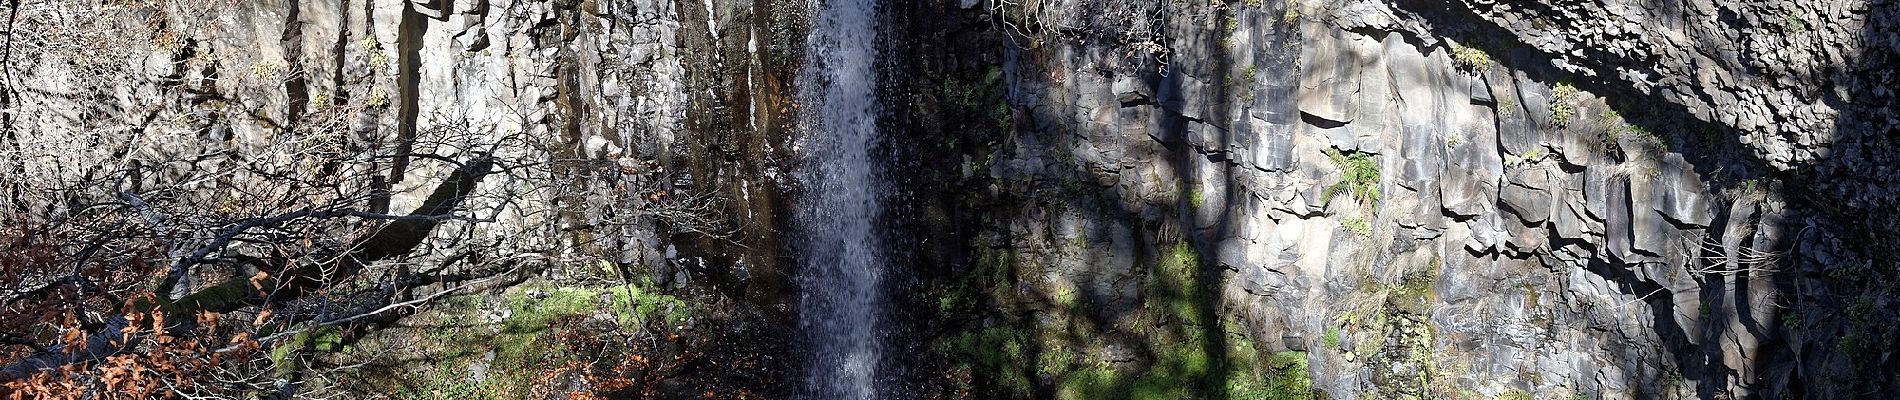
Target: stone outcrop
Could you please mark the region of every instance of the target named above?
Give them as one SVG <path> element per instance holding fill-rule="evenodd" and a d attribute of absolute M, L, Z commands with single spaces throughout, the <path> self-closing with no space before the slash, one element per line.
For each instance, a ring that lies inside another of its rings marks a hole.
<path fill-rule="evenodd" d="M 1636 4 L 1611 2 L 1276 2 L 1121 4 L 1069 1 L 963 13 L 984 23 L 943 27 L 951 38 L 976 29 L 1030 44 L 992 51 L 968 44 L 918 50 L 930 75 L 967 79 L 1000 72 L 1007 109 L 992 145 L 966 153 L 961 169 L 987 206 L 967 259 L 979 275 L 1000 255 L 1012 261 L 1010 279 L 964 278 L 965 285 L 1004 285 L 1012 294 L 974 293 L 996 309 L 947 343 L 998 334 L 1000 321 L 1020 319 L 1018 340 L 1049 352 L 1101 342 L 1134 342 L 1138 355 L 1090 349 L 1055 359 L 1029 357 L 1036 396 L 1087 393 L 1070 382 L 1097 376 L 1096 364 L 1134 376 L 1157 374 L 1168 343 L 1139 318 L 1154 308 L 1172 240 L 1185 239 L 1208 267 L 1205 306 L 1220 317 L 1195 320 L 1260 351 L 1302 351 L 1316 388 L 1335 398 L 1486 398 L 1511 396 L 1611 398 L 1855 396 L 1836 385 L 1893 386 L 1888 359 L 1854 353 L 1890 331 L 1866 323 L 1892 317 L 1872 310 L 1835 315 L 1840 300 L 1883 305 L 1887 296 L 1836 257 L 1882 248 L 1881 229 L 1894 223 L 1882 160 L 1893 124 L 1876 112 L 1889 107 L 1886 33 L 1893 10 L 1877 4 L 1789 2 Z M 982 51 L 996 66 L 931 65 L 932 56 L 964 61 Z M 1013 379 L 978 364 L 975 382 Z M 1808 192 L 1841 193 L 1849 207 L 1819 201 Z M 1840 148 L 1865 149 L 1842 158 Z"/>

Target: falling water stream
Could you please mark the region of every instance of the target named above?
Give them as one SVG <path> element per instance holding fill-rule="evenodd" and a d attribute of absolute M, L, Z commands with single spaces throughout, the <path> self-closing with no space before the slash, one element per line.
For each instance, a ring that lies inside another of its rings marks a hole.
<path fill-rule="evenodd" d="M 800 149 L 806 164 L 795 176 L 806 190 L 797 208 L 795 221 L 802 235 L 799 314 L 807 350 L 806 379 L 800 396 L 809 399 L 869 399 L 878 395 L 875 382 L 882 357 L 880 338 L 883 302 L 880 292 L 885 256 L 878 228 L 883 198 L 890 189 L 871 154 L 879 139 L 876 124 L 879 107 L 875 91 L 877 52 L 874 44 L 877 38 L 875 0 L 812 0 L 817 11 L 807 41 L 807 62 L 798 81 L 797 99 L 802 106 Z"/>

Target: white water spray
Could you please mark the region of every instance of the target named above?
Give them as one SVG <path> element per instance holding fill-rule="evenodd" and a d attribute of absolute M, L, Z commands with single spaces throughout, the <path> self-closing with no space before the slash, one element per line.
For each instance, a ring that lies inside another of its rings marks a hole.
<path fill-rule="evenodd" d="M 883 324 L 881 283 L 886 257 L 878 228 L 884 195 L 890 190 L 871 152 L 878 146 L 877 117 L 880 109 L 875 91 L 877 52 L 875 46 L 877 38 L 875 0 L 813 0 L 816 13 L 807 42 L 807 62 L 798 80 L 798 102 L 803 105 L 801 149 L 806 165 L 795 175 L 806 190 L 796 212 L 802 251 L 800 317 L 809 353 L 802 399 L 870 399 L 877 396 L 876 377 L 883 357 L 879 334 Z"/>

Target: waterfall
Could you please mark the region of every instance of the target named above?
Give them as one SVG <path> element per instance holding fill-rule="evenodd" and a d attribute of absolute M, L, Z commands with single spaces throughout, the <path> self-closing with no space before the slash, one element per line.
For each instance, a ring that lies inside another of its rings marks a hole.
<path fill-rule="evenodd" d="M 877 370 L 882 360 L 880 337 L 883 302 L 880 287 L 885 260 L 879 222 L 884 194 L 890 191 L 871 152 L 878 145 L 876 79 L 876 0 L 813 0 L 816 12 L 807 41 L 807 61 L 798 81 L 802 133 L 798 147 L 803 154 L 805 166 L 794 174 L 805 190 L 796 211 L 801 259 L 799 313 L 807 351 L 806 380 L 800 396 L 809 399 L 867 399 L 875 397 Z"/>

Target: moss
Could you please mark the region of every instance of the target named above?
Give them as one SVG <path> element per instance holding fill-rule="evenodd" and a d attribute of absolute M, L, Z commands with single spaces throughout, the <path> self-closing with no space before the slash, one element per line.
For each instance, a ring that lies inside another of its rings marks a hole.
<path fill-rule="evenodd" d="M 1342 342 L 1341 331 L 1335 327 L 1330 327 L 1326 329 L 1323 337 L 1323 341 L 1327 347 L 1335 349 L 1343 349 Z"/>
<path fill-rule="evenodd" d="M 1032 381 L 1021 366 L 1027 365 L 1029 361 L 1025 355 L 1025 346 L 1027 342 L 1027 335 L 1012 324 L 998 324 L 992 326 L 954 336 L 947 343 L 950 348 L 946 352 L 960 357 L 1000 386 L 998 389 L 1012 393 L 1029 393 Z"/>
<path fill-rule="evenodd" d="M 1284 400 L 1308 400 L 1320 398 L 1319 393 L 1313 388 L 1305 352 L 1280 352 L 1273 354 L 1262 378 L 1237 387 L 1230 391 L 1230 398 L 1241 399 Z"/>
<path fill-rule="evenodd" d="M 1186 193 L 1186 199 L 1192 208 L 1198 209 L 1205 204 L 1205 194 L 1198 189 L 1189 189 Z"/>
<path fill-rule="evenodd" d="M 1168 248 L 1158 261 L 1154 280 L 1148 294 L 1150 303 L 1159 300 L 1160 304 L 1150 304 L 1161 307 L 1172 317 L 1189 320 L 1196 319 L 1199 315 L 1196 300 L 1199 294 L 1196 276 L 1199 268 L 1199 254 L 1186 240 L 1179 240 Z"/>
<path fill-rule="evenodd" d="M 589 316 L 603 311 L 613 316 L 618 325 L 629 326 L 651 322 L 670 324 L 683 323 L 690 315 L 690 308 L 681 300 L 673 296 L 658 294 L 642 283 L 606 287 L 575 287 L 571 286 L 528 288 L 517 288 L 505 297 L 509 313 L 501 322 L 499 332 L 477 338 L 458 338 L 474 341 L 473 347 L 486 347 L 495 352 L 492 371 L 496 371 L 495 383 L 508 387 L 526 387 L 535 373 L 556 362 L 561 355 L 551 331 L 553 324 L 563 319 Z M 540 291 L 538 295 L 529 295 L 534 291 Z"/>
<path fill-rule="evenodd" d="M 1038 374 L 1052 376 L 1069 371 L 1078 361 L 1078 354 L 1063 343 L 1045 343 L 1040 352 L 1036 363 Z"/>
<path fill-rule="evenodd" d="M 492 381 L 477 381 L 468 379 L 453 367 L 443 366 L 418 377 L 421 384 L 414 386 L 399 386 L 391 393 L 393 398 L 402 399 L 497 399 L 510 398 L 506 395 L 511 392 L 508 388 Z"/>
<path fill-rule="evenodd" d="M 1185 240 L 1176 240 L 1159 248 L 1142 288 L 1142 306 L 1128 324 L 1108 329 L 1088 317 L 1072 313 L 1083 301 L 1075 287 L 1058 287 L 1048 294 L 1057 307 L 1034 310 L 1060 329 L 1038 329 L 1016 304 L 1028 304 L 1013 289 L 1033 265 L 1022 265 L 1014 252 L 1006 249 L 979 249 L 975 267 L 961 284 L 965 293 L 986 293 L 994 302 L 995 313 L 982 318 L 982 325 L 945 336 L 936 347 L 954 362 L 953 375 L 966 377 L 965 390 L 979 398 L 1052 397 L 1058 399 L 1167 399 L 1209 397 L 1260 399 L 1310 399 L 1315 397 L 1302 353 L 1270 354 L 1259 349 L 1244 336 L 1225 331 L 1226 319 L 1209 314 L 1210 294 L 1217 284 L 1206 279 L 1201 254 Z M 1114 364 L 1086 349 L 1102 341 L 1100 329 L 1111 330 L 1137 342 L 1134 347 L 1153 362 L 1137 364 Z M 963 300 L 940 300 L 940 310 L 948 307 Z"/>
<path fill-rule="evenodd" d="M 961 324 L 932 345 L 950 361 L 953 387 L 976 398 L 1143 399 L 1205 398 L 1314 399 L 1303 353 L 1273 354 L 1258 349 L 1249 339 L 1224 329 L 1230 322 L 1214 307 L 1218 276 L 1210 273 L 1197 249 L 1185 240 L 1178 239 L 1158 246 L 1140 290 L 1142 305 L 1130 318 L 1109 324 L 1077 311 L 1087 305 L 1078 288 L 1065 285 L 1045 287 L 1047 298 L 1019 292 L 1027 278 L 1041 275 L 1033 260 L 1023 260 L 1010 248 L 976 248 L 972 269 L 950 290 L 937 297 L 939 311 Z M 1116 364 L 1089 350 L 1104 342 L 1104 334 L 1114 334 L 1117 342 L 1130 341 L 1129 350 L 1141 352 L 1149 362 Z M 983 310 L 980 316 L 961 316 L 973 310 Z M 1029 310 L 1024 305 L 1054 305 Z M 1198 197 L 1184 193 L 1184 201 Z"/>
<path fill-rule="evenodd" d="M 1110 399 L 1123 394 L 1116 391 L 1117 383 L 1124 379 L 1123 374 L 1104 364 L 1097 362 L 1069 371 L 1058 384 L 1055 393 L 1055 398 L 1061 400 L 1081 400 Z"/>
<path fill-rule="evenodd" d="M 977 253 L 974 266 L 966 278 L 940 300 L 940 308 L 949 305 L 951 316 L 958 312 L 959 304 L 969 304 L 977 308 L 987 308 L 996 313 L 973 319 L 982 321 L 980 326 L 972 326 L 945 336 L 936 343 L 947 358 L 958 361 L 959 370 L 968 372 L 968 390 L 977 393 L 1024 395 L 1031 393 L 1033 379 L 1031 375 L 1029 350 L 1033 337 L 1026 321 L 1015 317 L 1018 310 L 1014 289 L 1017 285 L 1018 256 L 1014 248 L 980 248 Z"/>
<path fill-rule="evenodd" d="M 611 307 L 621 325 L 628 325 L 642 321 L 655 320 L 669 324 L 682 324 L 691 316 L 690 307 L 683 301 L 674 296 L 657 293 L 648 286 L 628 284 L 624 286 L 602 289 L 610 293 L 612 301 Z"/>

